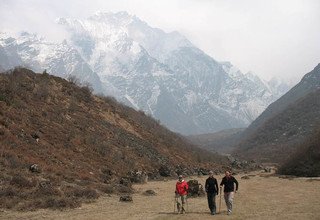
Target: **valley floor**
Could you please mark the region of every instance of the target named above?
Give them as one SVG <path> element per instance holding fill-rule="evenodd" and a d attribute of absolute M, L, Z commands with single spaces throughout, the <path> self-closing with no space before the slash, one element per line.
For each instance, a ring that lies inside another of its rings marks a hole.
<path fill-rule="evenodd" d="M 226 216 L 226 208 L 222 197 L 222 202 L 221 213 L 215 216 L 211 216 L 208 211 L 206 197 L 188 199 L 188 213 L 182 215 L 173 213 L 174 209 L 174 198 L 173 198 L 175 183 L 173 180 L 157 182 L 150 182 L 146 184 L 134 186 L 136 192 L 133 196 L 133 203 L 123 203 L 119 202 L 119 196 L 113 195 L 110 197 L 102 197 L 96 202 L 82 205 L 82 207 L 77 209 L 61 211 L 45 210 L 40 210 L 32 212 L 23 212 L 0 210 L 0 219 L 90 219 L 95 220 L 106 219 L 110 220 L 117 219 L 154 219 L 158 220 L 171 219 L 218 219 L 263 219 L 267 220 L 274 219 L 320 219 L 320 179 L 302 178 L 287 179 L 262 173 L 252 173 L 249 179 L 241 179 L 241 175 L 236 175 L 240 185 L 239 192 L 235 195 L 234 206 L 234 213 L 230 216 Z M 156 191 L 157 196 L 145 196 L 141 193 L 149 189 Z M 195 177 L 203 184 L 204 184 L 206 177 Z M 220 181 L 222 176 L 218 176 L 218 181 Z M 219 205 L 219 196 L 217 199 L 217 205 Z"/>

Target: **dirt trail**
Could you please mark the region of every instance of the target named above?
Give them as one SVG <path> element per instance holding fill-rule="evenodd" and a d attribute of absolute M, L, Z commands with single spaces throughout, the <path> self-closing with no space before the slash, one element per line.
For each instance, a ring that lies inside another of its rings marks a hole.
<path fill-rule="evenodd" d="M 235 195 L 234 206 L 234 213 L 230 216 L 226 216 L 226 207 L 222 200 L 222 212 L 215 216 L 211 216 L 207 207 L 206 197 L 198 198 L 190 198 L 188 201 L 188 213 L 182 215 L 173 213 L 174 207 L 173 199 L 175 181 L 150 182 L 143 185 L 135 185 L 136 192 L 133 196 L 134 203 L 123 203 L 119 202 L 119 196 L 103 197 L 91 204 L 84 204 L 81 208 L 63 211 L 41 210 L 33 212 L 27 212 L 5 211 L 0 212 L 0 219 L 90 219 L 95 220 L 105 219 L 109 220 L 130 219 L 154 219 L 158 220 L 171 219 L 182 219 L 186 220 L 190 219 L 238 219 L 263 219 L 267 220 L 274 219 L 320 219 L 320 180 L 311 180 L 307 178 L 284 179 L 272 176 L 270 177 L 263 177 L 256 172 L 256 176 L 251 176 L 249 180 L 241 179 L 241 175 L 234 176 L 239 180 L 239 192 Z M 145 196 L 141 193 L 149 189 L 156 190 L 157 196 Z M 203 184 L 206 177 L 195 177 Z M 217 181 L 221 181 L 221 176 L 219 176 Z"/>

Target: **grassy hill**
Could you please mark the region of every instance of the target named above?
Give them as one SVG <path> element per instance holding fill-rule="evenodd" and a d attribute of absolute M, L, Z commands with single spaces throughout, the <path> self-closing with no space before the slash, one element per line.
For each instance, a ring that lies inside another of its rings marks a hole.
<path fill-rule="evenodd" d="M 232 153 L 236 156 L 247 159 L 253 159 L 265 162 L 282 162 L 287 159 L 294 152 L 299 144 L 302 143 L 312 134 L 315 127 L 320 121 L 320 101 L 319 97 L 320 91 L 320 63 L 312 71 L 305 75 L 299 83 L 278 100 L 270 105 L 248 128 L 242 132 Z"/>
<path fill-rule="evenodd" d="M 301 176 L 314 177 L 320 177 L 320 127 L 315 130 L 314 134 L 308 138 L 301 144 L 297 148 L 296 152 L 286 161 L 281 166 L 278 171 L 280 174 L 289 175 Z"/>
<path fill-rule="evenodd" d="M 289 156 L 295 152 L 297 145 L 303 142 L 311 135 L 318 124 L 320 124 L 320 89 L 309 94 L 290 105 L 283 111 L 267 121 L 260 127 L 247 139 L 241 142 L 238 147 L 233 153 L 241 157 L 249 159 L 257 159 L 264 162 L 282 162 L 290 157 Z"/>
<path fill-rule="evenodd" d="M 183 137 L 168 130 L 157 121 L 141 112 L 120 104 L 111 98 L 94 96 L 88 86 L 79 87 L 74 81 L 69 82 L 63 79 L 45 74 L 37 74 L 27 69 L 17 68 L 0 76 L 0 199 L 5 202 L 0 203 L 0 208 L 11 208 L 22 209 L 76 207 L 83 201 L 87 201 L 97 198 L 101 193 L 130 192 L 130 182 L 139 180 L 140 176 L 145 174 L 152 179 L 156 179 L 162 176 L 174 176 L 178 173 L 193 174 L 202 169 L 213 169 L 220 170 L 222 166 L 227 164 L 227 159 L 217 155 L 198 148 L 185 141 Z M 29 166 L 36 163 L 39 168 L 34 172 L 30 172 Z"/>
<path fill-rule="evenodd" d="M 252 122 L 248 128 L 243 132 L 242 136 L 242 140 L 249 138 L 251 136 L 261 127 L 268 121 L 285 110 L 291 105 L 295 103 L 300 99 L 304 97 L 308 94 L 315 91 L 320 88 L 320 64 L 318 64 L 312 71 L 308 73 L 302 78 L 300 82 L 280 98 L 269 106 L 256 120 Z"/>

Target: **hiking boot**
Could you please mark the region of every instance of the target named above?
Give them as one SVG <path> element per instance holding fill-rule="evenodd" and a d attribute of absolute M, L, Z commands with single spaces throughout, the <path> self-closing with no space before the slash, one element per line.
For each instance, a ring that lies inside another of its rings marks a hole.
<path fill-rule="evenodd" d="M 179 203 L 177 203 L 177 212 L 180 213 L 181 208 L 179 207 L 181 207 Z"/>
<path fill-rule="evenodd" d="M 229 211 L 228 210 L 227 215 L 231 215 L 231 211 Z"/>

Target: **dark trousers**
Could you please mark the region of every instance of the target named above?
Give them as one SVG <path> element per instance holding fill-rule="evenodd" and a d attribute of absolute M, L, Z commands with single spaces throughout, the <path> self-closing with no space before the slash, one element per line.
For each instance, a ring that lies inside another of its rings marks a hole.
<path fill-rule="evenodd" d="M 208 192 L 207 195 L 209 210 L 210 208 L 211 213 L 214 213 L 215 215 L 216 211 L 216 203 L 215 201 L 216 193 L 212 193 Z"/>

